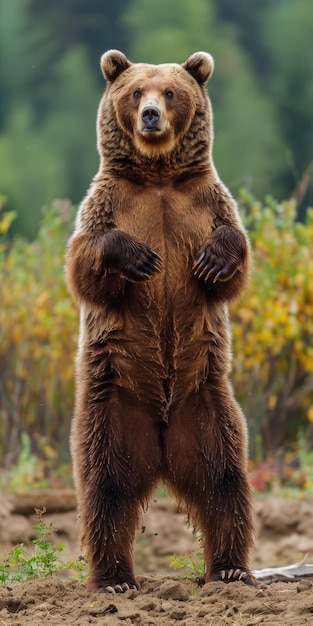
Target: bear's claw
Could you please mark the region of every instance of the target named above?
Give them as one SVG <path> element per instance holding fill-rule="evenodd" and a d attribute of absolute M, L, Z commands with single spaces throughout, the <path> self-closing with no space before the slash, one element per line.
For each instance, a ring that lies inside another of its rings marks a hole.
<path fill-rule="evenodd" d="M 124 593 L 127 591 L 134 589 L 134 590 L 138 590 L 137 586 L 135 585 L 124 582 L 125 583 L 111 585 L 95 588 L 94 591 L 98 593 L 106 593 L 115 594 Z"/>
<path fill-rule="evenodd" d="M 256 581 L 252 574 L 247 570 L 242 570 L 238 568 L 231 568 L 229 569 L 224 569 L 216 572 L 210 577 L 210 581 L 215 581 L 213 582 L 222 581 L 227 583 L 229 582 L 240 581 L 248 585 L 252 586 L 256 586 Z"/>
<path fill-rule="evenodd" d="M 237 271 L 240 271 L 240 268 L 229 262 L 224 262 L 213 255 L 209 256 L 205 254 L 201 253 L 194 263 L 192 268 L 195 276 L 200 279 L 203 279 L 206 284 L 209 281 L 215 283 L 219 281 L 226 281 L 232 278 Z"/>
<path fill-rule="evenodd" d="M 141 281 L 149 279 L 153 274 L 161 272 L 162 268 L 162 261 L 158 254 L 153 251 L 145 244 L 138 243 L 133 245 L 133 257 L 130 257 L 124 265 L 121 265 L 121 271 L 128 279 L 140 282 Z"/>

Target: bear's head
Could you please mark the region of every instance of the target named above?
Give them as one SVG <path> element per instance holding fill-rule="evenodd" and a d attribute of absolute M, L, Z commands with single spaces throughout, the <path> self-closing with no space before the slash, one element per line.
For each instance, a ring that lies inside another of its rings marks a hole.
<path fill-rule="evenodd" d="M 214 64 L 212 56 L 205 52 L 198 52 L 189 57 L 183 65 L 173 64 L 152 65 L 141 63 L 131 63 L 124 54 L 116 50 L 110 50 L 101 57 L 101 69 L 107 81 L 107 87 L 98 113 L 99 146 L 100 154 L 115 126 L 121 131 L 119 140 L 121 143 L 123 134 L 127 137 L 131 147 L 146 157 L 157 157 L 166 155 L 173 151 L 177 145 L 182 145 L 182 140 L 190 130 L 193 138 L 197 137 L 200 122 L 202 135 L 203 125 L 206 126 L 206 132 L 211 138 L 211 114 L 210 103 L 204 86 L 213 72 Z M 102 137 L 106 132 L 107 138 Z M 204 139 L 199 136 L 199 141 Z"/>

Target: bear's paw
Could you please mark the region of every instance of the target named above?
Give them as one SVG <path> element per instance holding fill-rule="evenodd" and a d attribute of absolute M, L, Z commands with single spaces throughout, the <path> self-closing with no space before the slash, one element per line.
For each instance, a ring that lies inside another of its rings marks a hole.
<path fill-rule="evenodd" d="M 145 243 L 138 241 L 127 234 L 117 230 L 112 230 L 105 234 L 104 247 L 105 266 L 109 269 L 118 271 L 126 278 L 132 281 L 139 282 L 149 279 L 155 272 L 161 272 L 162 262 L 158 254 L 155 252 Z"/>
<path fill-rule="evenodd" d="M 240 581 L 247 585 L 252 586 L 256 586 L 257 582 L 254 577 L 248 569 L 243 569 L 235 567 L 230 567 L 230 568 L 218 570 L 214 570 L 208 578 L 207 582 L 215 582 L 222 581 L 226 583 Z"/>
<path fill-rule="evenodd" d="M 218 281 L 224 282 L 229 280 L 238 272 L 242 272 L 247 253 L 247 246 L 245 237 L 241 232 L 233 228 L 227 227 L 220 227 L 213 232 L 210 238 L 202 247 L 196 256 L 193 267 L 194 275 L 202 279 L 206 282 L 216 283 Z"/>

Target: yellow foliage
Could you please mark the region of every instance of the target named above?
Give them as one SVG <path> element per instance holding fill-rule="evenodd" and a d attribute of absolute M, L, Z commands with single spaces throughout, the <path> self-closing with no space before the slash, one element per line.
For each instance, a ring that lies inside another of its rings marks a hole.
<path fill-rule="evenodd" d="M 304 223 L 297 222 L 296 205 L 292 200 L 278 204 L 271 198 L 267 198 L 267 206 L 262 206 L 243 192 L 241 206 L 252 243 L 254 261 L 251 285 L 241 300 L 233 307 L 234 377 L 237 394 L 247 415 L 251 433 L 268 432 L 268 441 L 263 443 L 266 447 L 282 445 L 283 441 L 278 441 L 277 426 L 278 418 L 283 437 L 295 438 L 298 428 L 304 428 L 312 414 L 309 409 L 313 402 L 313 259 L 312 251 L 313 231 L 313 210 L 309 209 Z M 275 433 L 276 441 L 271 441 L 271 432 Z M 258 363 L 257 375 L 252 363 Z"/>
<path fill-rule="evenodd" d="M 271 394 L 268 399 L 268 408 L 271 409 L 275 409 L 277 402 L 277 396 L 275 394 Z"/>
<path fill-rule="evenodd" d="M 18 238 L 11 240 L 6 236 L 0 242 L 1 301 L 0 314 L 0 360 L 1 364 L 0 393 L 0 452 L 2 457 L 13 450 L 18 451 L 17 446 L 22 431 L 30 432 L 34 448 L 42 435 L 48 437 L 51 447 L 41 452 L 46 455 L 57 448 L 65 458 L 68 454 L 68 436 L 70 421 L 73 410 L 73 364 L 75 359 L 78 318 L 77 310 L 66 290 L 64 279 L 64 256 L 67 237 L 73 226 L 64 222 L 55 210 L 49 209 L 45 213 L 37 241 L 30 243 Z"/>

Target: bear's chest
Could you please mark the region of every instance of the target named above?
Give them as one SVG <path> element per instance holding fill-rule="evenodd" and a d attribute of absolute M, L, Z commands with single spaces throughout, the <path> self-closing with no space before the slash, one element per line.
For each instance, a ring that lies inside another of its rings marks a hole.
<path fill-rule="evenodd" d="M 118 199 L 113 209 L 116 226 L 139 240 L 145 242 L 160 255 L 165 265 L 178 266 L 181 271 L 189 256 L 193 258 L 195 254 L 208 237 L 212 229 L 212 217 L 208 206 L 200 204 L 191 188 L 175 188 L 169 185 L 146 186 L 133 185 L 129 183 L 123 183 L 118 191 Z"/>

